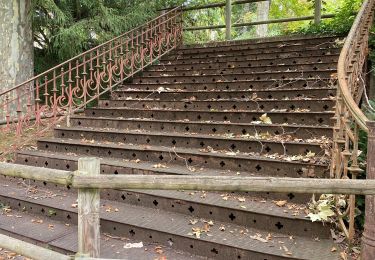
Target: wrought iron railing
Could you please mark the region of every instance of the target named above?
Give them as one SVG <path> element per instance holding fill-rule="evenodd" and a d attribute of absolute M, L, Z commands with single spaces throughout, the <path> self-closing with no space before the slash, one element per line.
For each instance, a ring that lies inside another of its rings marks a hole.
<path fill-rule="evenodd" d="M 62 118 L 68 116 L 87 105 L 146 67 L 176 47 L 182 39 L 182 23 L 181 8 L 179 7 L 171 10 L 139 27 L 87 51 L 16 86 L 0 93 L 0 121 L 5 124 L 0 130 L 11 130 L 19 134 L 28 127 L 38 128 L 45 128 L 46 124 L 52 125 Z"/>
<path fill-rule="evenodd" d="M 331 167 L 331 178 L 344 179 L 349 178 L 356 179 L 358 175 L 363 171 L 359 165 L 358 157 L 360 152 L 358 148 L 359 130 L 361 129 L 368 133 L 368 127 L 366 126 L 367 118 L 358 105 L 365 89 L 365 75 L 366 71 L 364 69 L 368 53 L 368 43 L 369 33 L 372 26 L 373 18 L 375 7 L 375 0 L 365 0 L 357 16 L 347 37 L 341 52 L 338 64 L 338 85 L 334 132 L 333 137 L 333 143 Z M 354 226 L 355 212 L 355 196 L 351 194 L 348 198 L 348 203 L 345 211 L 337 210 L 340 225 L 349 240 L 353 239 L 355 232 Z"/>

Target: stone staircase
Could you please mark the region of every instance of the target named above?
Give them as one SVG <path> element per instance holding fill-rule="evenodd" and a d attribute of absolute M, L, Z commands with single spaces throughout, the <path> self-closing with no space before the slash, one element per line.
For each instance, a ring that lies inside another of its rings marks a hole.
<path fill-rule="evenodd" d="M 340 47 L 336 45 L 337 37 L 281 37 L 275 38 L 207 44 L 181 47 L 121 87 L 113 91 L 110 99 L 100 100 L 98 107 L 85 109 L 84 114 L 71 117 L 71 127 L 58 126 L 54 131 L 54 137 L 37 140 L 37 149 L 20 150 L 15 163 L 75 171 L 79 157 L 94 156 L 102 158 L 101 174 L 158 174 L 162 179 L 164 174 L 186 175 L 311 177 L 329 178 L 329 156 L 327 152 L 331 142 L 336 90 L 335 82 L 336 68 Z M 310 221 L 306 216 L 306 203 L 310 200 L 311 194 L 241 193 L 141 190 L 102 190 L 101 222 L 103 257 L 137 259 L 286 259 L 337 259 L 339 248 L 330 238 L 330 225 Z M 71 253 L 76 251 L 76 226 L 77 222 L 76 191 L 44 182 L 22 181 L 3 177 L 0 192 L 0 203 L 11 206 L 11 213 L 0 214 L 0 232 L 48 246 L 60 252 Z M 143 241 L 144 248 L 124 249 L 123 244 Z"/>

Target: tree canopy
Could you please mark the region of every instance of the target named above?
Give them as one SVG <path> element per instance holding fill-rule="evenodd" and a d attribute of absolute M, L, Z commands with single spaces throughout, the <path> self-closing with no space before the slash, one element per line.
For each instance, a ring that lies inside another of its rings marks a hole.
<path fill-rule="evenodd" d="M 156 15 L 160 9 L 183 4 L 191 6 L 219 2 L 223 2 L 223 0 L 119 0 L 32 0 L 33 27 L 35 46 L 35 57 L 36 73 L 42 72 L 52 66 L 133 28 L 145 22 Z M 335 31 L 342 32 L 348 29 L 355 16 L 350 14 L 358 8 L 361 0 L 323 0 L 323 13 L 337 13 L 339 18 L 326 20 L 318 27 L 309 22 L 297 22 L 269 25 L 268 35 L 275 35 L 297 31 L 305 33 L 328 32 L 334 33 Z M 271 0 L 269 18 L 272 19 L 312 15 L 314 7 L 314 0 Z M 224 8 L 213 8 L 186 12 L 184 16 L 184 22 L 186 26 L 199 26 L 224 24 L 225 18 Z M 256 21 L 257 2 L 232 6 L 232 23 L 238 23 Z M 225 30 L 223 29 L 185 32 L 185 42 L 200 42 L 224 39 Z M 233 38 L 238 39 L 255 37 L 255 26 L 233 29 Z"/>

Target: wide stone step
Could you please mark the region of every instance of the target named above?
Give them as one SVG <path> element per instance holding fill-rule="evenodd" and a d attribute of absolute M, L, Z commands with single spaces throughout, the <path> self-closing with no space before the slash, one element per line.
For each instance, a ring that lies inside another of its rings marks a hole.
<path fill-rule="evenodd" d="M 307 88 L 302 89 L 280 88 L 273 88 L 261 90 L 260 89 L 234 90 L 228 90 L 223 85 L 223 89 L 219 89 L 217 88 L 209 90 L 188 90 L 176 88 L 165 88 L 163 90 L 159 88 L 159 92 L 155 89 L 143 90 L 131 87 L 133 86 L 128 84 L 128 88 L 124 87 L 112 92 L 111 101 L 120 100 L 142 99 L 167 100 L 213 100 L 218 99 L 222 101 L 236 99 L 252 99 L 264 101 L 276 99 L 281 100 L 290 99 L 292 100 L 305 98 L 308 99 L 335 99 L 336 93 L 337 92 L 336 88 L 331 87 Z M 101 104 L 106 104 L 106 100 L 102 100 Z"/>
<path fill-rule="evenodd" d="M 216 149 L 230 150 L 243 152 L 274 153 L 293 155 L 305 154 L 310 151 L 318 154 L 324 152 L 321 147 L 328 147 L 330 142 L 327 138 L 304 140 L 298 139 L 296 140 L 288 135 L 281 135 L 261 134 L 257 136 L 243 135 L 235 136 L 234 134 L 216 135 L 209 135 L 201 133 L 191 133 L 188 135 L 185 133 L 175 133 L 139 130 L 134 131 L 103 128 L 63 127 L 55 128 L 54 135 L 57 138 L 80 139 L 103 142 L 128 143 L 136 144 L 142 141 L 149 145 L 160 145 L 176 147 L 182 147 L 202 149 L 209 147 Z"/>
<path fill-rule="evenodd" d="M 301 79 L 302 78 L 306 79 L 329 78 L 336 73 L 337 69 L 333 69 L 329 70 L 320 70 L 298 71 L 276 72 L 257 72 L 245 74 L 240 73 L 236 74 L 220 75 L 222 74 L 205 75 L 183 76 L 170 76 L 166 75 L 158 76 L 144 76 L 142 77 L 138 76 L 133 79 L 133 83 L 155 83 L 159 84 L 170 83 L 207 83 L 227 81 L 237 82 L 238 81 L 247 81 L 260 80 L 278 80 L 282 82 L 284 81 Z"/>
<path fill-rule="evenodd" d="M 260 155 L 256 153 L 235 152 L 231 150 L 207 149 L 198 149 L 182 147 L 158 146 L 153 146 L 145 144 L 116 143 L 110 142 L 98 142 L 94 140 L 79 140 L 56 138 L 44 138 L 38 140 L 37 146 L 39 150 L 43 150 L 51 152 L 61 152 L 78 154 L 109 158 L 117 158 L 131 160 L 150 161 L 155 162 L 156 167 L 166 167 L 170 163 L 184 165 L 190 170 L 194 170 L 197 168 L 213 168 L 223 170 L 239 171 L 246 170 L 250 173 L 275 176 L 296 177 L 306 176 L 317 177 L 327 177 L 328 171 L 327 159 L 318 155 L 308 156 L 308 151 L 305 155 L 297 156 L 293 156 L 274 154 L 268 154 Z"/>
<path fill-rule="evenodd" d="M 179 59 L 175 57 L 169 57 L 167 56 L 159 63 L 164 64 L 197 64 L 202 62 L 206 63 L 208 59 L 213 63 L 218 62 L 246 61 L 278 59 L 293 58 L 302 57 L 307 58 L 311 57 L 331 55 L 338 56 L 340 53 L 340 48 L 331 48 L 329 49 L 311 50 L 289 51 L 283 51 L 282 48 L 279 52 L 269 53 L 256 53 L 252 54 L 244 55 L 221 56 L 195 58 L 181 58 Z"/>
<path fill-rule="evenodd" d="M 154 66 L 152 66 L 147 70 L 141 73 L 144 75 L 151 76 L 176 75 L 180 76 L 191 75 L 209 75 L 220 74 L 224 75 L 231 74 L 236 74 L 241 73 L 246 74 L 256 72 L 268 72 L 272 71 L 279 72 L 291 71 L 312 70 L 329 70 L 337 67 L 337 63 L 331 62 L 326 63 L 318 63 L 296 64 L 288 65 L 284 64 L 276 65 L 256 66 L 252 66 L 249 62 L 246 67 L 233 67 L 204 68 L 206 66 L 199 66 L 195 67 L 193 66 L 188 69 L 182 69 L 176 66 L 167 66 L 169 67 L 157 66 L 154 70 Z M 221 64 L 216 64 L 216 67 Z"/>
<path fill-rule="evenodd" d="M 152 90 L 159 93 L 174 91 L 183 91 L 185 90 L 194 92 L 209 91 L 260 91 L 265 92 L 274 91 L 293 90 L 299 91 L 300 90 L 309 89 L 326 88 L 335 88 L 336 80 L 331 78 L 324 78 L 316 77 L 318 78 L 304 79 L 298 79 L 268 80 L 238 81 L 224 81 L 208 83 L 199 83 L 195 82 L 191 83 L 165 83 L 161 84 L 151 83 L 146 84 L 144 83 L 124 83 L 122 87 L 117 88 L 112 92 L 127 90 L 135 91 Z"/>
<path fill-rule="evenodd" d="M 338 55 L 329 55 L 323 56 L 317 55 L 319 56 L 311 56 L 307 58 L 303 57 L 297 57 L 292 59 L 288 58 L 274 59 L 268 59 L 248 61 L 217 62 L 213 63 L 209 60 L 205 62 L 201 62 L 197 64 L 176 64 L 176 65 L 165 63 L 154 64 L 147 69 L 147 71 L 179 71 L 209 69 L 239 68 L 246 68 L 253 67 L 251 68 L 264 67 L 272 67 L 277 68 L 280 66 L 292 66 L 314 64 L 327 64 L 331 63 L 337 65 L 338 59 Z"/>
<path fill-rule="evenodd" d="M 258 97 L 252 100 L 251 97 L 240 99 L 230 99 L 232 100 L 217 99 L 205 101 L 206 100 L 196 100 L 195 95 L 180 101 L 166 100 L 161 101 L 157 100 L 157 95 L 154 95 L 152 100 L 150 97 L 146 99 L 130 99 L 127 95 L 125 100 L 99 100 L 99 107 L 110 108 L 124 108 L 147 109 L 158 109 L 163 108 L 183 110 L 206 110 L 210 111 L 215 110 L 247 110 L 270 111 L 282 111 L 286 112 L 301 111 L 310 111 L 314 112 L 325 111 L 334 111 L 335 100 L 327 98 L 325 99 L 310 99 L 306 97 L 301 97 L 298 99 L 276 100 L 262 100 Z"/>
<path fill-rule="evenodd" d="M 215 52 L 219 50 L 227 51 L 230 50 L 251 49 L 272 48 L 286 48 L 290 46 L 322 46 L 320 47 L 335 45 L 342 39 L 342 37 L 334 36 L 325 36 L 319 37 L 313 36 L 311 37 L 303 35 L 305 36 L 284 37 L 276 36 L 278 37 L 263 38 L 259 39 L 243 40 L 226 41 L 209 43 L 199 44 L 183 45 L 177 49 L 178 52 L 189 53 L 193 54 L 198 53 Z"/>
<path fill-rule="evenodd" d="M 101 174 L 141 174 L 146 175 L 150 174 L 157 175 L 177 175 L 218 176 L 262 176 L 260 175 L 256 175 L 247 171 L 235 171 L 205 168 L 197 168 L 193 171 L 186 168 L 186 165 L 168 164 L 168 167 L 156 167 L 154 162 L 135 160 L 125 160 L 114 158 L 101 158 Z M 45 167 L 63 170 L 71 170 L 77 169 L 78 159 L 81 155 L 73 153 L 66 153 L 31 150 L 23 150 L 18 153 L 16 157 L 15 163 L 34 166 L 37 167 Z M 311 194 L 289 193 L 255 192 L 251 193 L 251 195 L 264 199 L 271 200 L 286 200 L 287 202 L 300 204 L 309 202 L 311 199 Z M 235 193 L 243 197 L 249 193 Z M 43 185 L 50 185 L 47 183 L 43 183 Z"/>
<path fill-rule="evenodd" d="M 187 110 L 163 109 L 156 109 L 148 110 L 150 109 L 105 108 L 91 108 L 85 110 L 85 116 L 100 117 L 134 118 L 145 118 L 159 120 L 167 119 L 170 120 L 181 120 L 204 121 L 221 121 L 235 123 L 242 123 L 244 122 L 257 124 L 261 123 L 260 118 L 267 112 L 252 111 L 246 110 L 242 111 L 236 110 L 221 111 L 217 110 L 213 111 L 201 110 Z M 273 123 L 282 124 L 296 124 L 317 125 L 321 126 L 332 125 L 332 120 L 330 119 L 334 116 L 334 112 L 286 112 L 268 111 L 267 115 Z"/>
<path fill-rule="evenodd" d="M 254 49 L 250 48 L 237 50 L 229 50 L 231 49 L 221 51 L 218 47 L 217 52 L 192 53 L 186 53 L 182 51 L 177 51 L 170 54 L 161 58 L 161 60 L 172 60 L 185 59 L 183 60 L 194 59 L 209 58 L 242 56 L 270 54 L 278 54 L 287 52 L 314 51 L 318 53 L 322 51 L 328 51 L 332 50 L 335 51 L 340 48 L 333 45 L 328 44 L 324 46 L 314 45 L 289 45 L 279 48 L 260 48 Z"/>
<path fill-rule="evenodd" d="M 296 237 L 291 237 L 278 232 L 269 233 L 261 230 L 226 222 L 201 220 L 192 225 L 192 216 L 131 205 L 119 202 L 102 199 L 100 208 L 101 230 L 113 236 L 128 237 L 134 240 L 142 241 L 147 244 L 157 242 L 176 250 L 181 250 L 191 253 L 198 253 L 202 256 L 211 257 L 218 259 L 265 259 L 281 259 L 285 256 L 292 256 L 298 259 L 330 259 L 337 254 L 330 251 L 334 243 L 329 239 L 322 238 L 318 244 L 314 238 Z M 0 191 L 0 199 L 5 203 L 18 210 L 25 208 L 31 213 L 49 216 L 51 220 L 59 220 L 71 224 L 77 224 L 77 209 L 70 206 L 76 203 L 77 196 L 75 192 L 66 191 L 63 198 L 53 196 L 37 200 L 33 199 L 34 193 L 28 197 L 24 195 L 24 187 L 10 185 Z M 203 231 L 199 237 L 193 234 L 193 227 Z M 256 238 L 268 238 L 267 243 Z M 311 256 L 316 256 L 316 250 L 319 250 L 319 257 L 311 258 Z M 53 193 L 56 189 L 50 191 L 44 187 L 45 191 Z M 282 243 L 284 247 L 278 247 Z"/>
<path fill-rule="evenodd" d="M 221 134 L 228 134 L 232 133 L 236 135 L 243 135 L 247 134 L 251 135 L 267 133 L 278 135 L 283 134 L 288 134 L 296 138 L 309 139 L 324 136 L 331 138 L 333 131 L 332 127 L 313 125 L 313 126 L 293 124 L 289 125 L 275 124 L 255 124 L 239 122 L 240 123 L 233 123 L 221 121 L 215 122 L 173 120 L 161 119 L 163 120 L 145 119 L 133 119 L 106 117 L 98 117 L 72 116 L 70 122 L 72 127 L 102 127 L 114 129 L 143 130 L 163 131 L 173 133 L 179 133 L 183 132 L 187 134 L 194 133 Z"/>

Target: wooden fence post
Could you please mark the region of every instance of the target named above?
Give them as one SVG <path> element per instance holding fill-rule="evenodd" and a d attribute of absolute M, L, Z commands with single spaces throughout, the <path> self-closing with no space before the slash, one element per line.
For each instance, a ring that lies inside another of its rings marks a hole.
<path fill-rule="evenodd" d="M 96 258 L 100 257 L 100 189 L 93 189 L 83 188 L 78 190 L 78 256 L 84 256 Z M 80 158 L 78 161 L 78 174 L 82 176 L 95 176 L 100 175 L 100 162 L 99 158 Z"/>
<path fill-rule="evenodd" d="M 315 5 L 314 18 L 314 22 L 316 25 L 320 24 L 321 20 L 321 7 L 322 1 L 320 0 L 315 0 Z"/>
<path fill-rule="evenodd" d="M 226 0 L 225 12 L 225 16 L 226 32 L 226 40 L 231 40 L 231 26 L 232 28 L 231 21 L 231 17 L 232 9 L 231 0 Z"/>
<path fill-rule="evenodd" d="M 362 255 L 361 259 L 366 260 L 371 260 L 375 259 L 375 196 L 366 196 L 365 205 L 365 222 L 363 235 L 362 240 Z M 375 121 L 368 121 L 367 125 L 369 129 L 368 137 L 367 158 L 367 179 L 375 179 Z"/>

